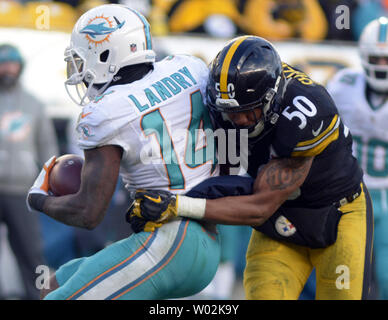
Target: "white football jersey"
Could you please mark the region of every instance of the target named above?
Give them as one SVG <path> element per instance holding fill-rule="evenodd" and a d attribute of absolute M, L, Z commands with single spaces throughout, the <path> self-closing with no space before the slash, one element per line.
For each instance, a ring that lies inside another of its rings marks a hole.
<path fill-rule="evenodd" d="M 358 160 L 364 172 L 364 180 L 367 186 L 374 189 L 383 188 L 388 188 L 388 132 L 387 128 L 388 118 L 388 104 L 386 101 L 377 107 L 372 106 L 368 101 L 366 97 L 366 78 L 362 70 L 347 69 L 343 69 L 335 75 L 333 79 L 329 82 L 327 88 L 335 102 L 344 123 L 350 130 L 354 140 L 353 149 L 353 154 Z"/>
<path fill-rule="evenodd" d="M 123 150 L 120 173 L 128 189 L 143 188 L 168 190 L 175 193 L 184 193 L 210 176 L 218 174 L 215 146 L 213 136 L 209 133 L 212 128 L 208 111 L 204 105 L 206 84 L 209 72 L 205 63 L 196 57 L 181 55 L 168 57 L 154 64 L 154 69 L 141 79 L 128 84 L 109 87 L 103 94 L 83 108 L 77 126 L 78 144 L 81 149 L 87 149 L 109 145 L 119 145 Z"/>

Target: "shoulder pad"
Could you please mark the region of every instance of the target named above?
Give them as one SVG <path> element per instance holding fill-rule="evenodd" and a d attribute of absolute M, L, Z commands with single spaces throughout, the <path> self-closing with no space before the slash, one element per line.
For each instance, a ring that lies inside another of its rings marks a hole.
<path fill-rule="evenodd" d="M 310 86 L 316 83 L 310 78 L 310 77 L 300 70 L 291 66 L 284 62 L 282 64 L 284 78 L 287 80 L 295 80 L 299 82 L 300 84 Z"/>
<path fill-rule="evenodd" d="M 208 68 L 205 62 L 200 58 L 192 55 L 180 54 L 176 54 L 178 55 L 171 56 L 164 59 L 164 61 L 175 60 L 173 65 L 180 64 L 184 65 L 188 67 L 193 66 L 195 66 L 196 73 L 202 73 L 204 72 L 209 73 Z"/>
<path fill-rule="evenodd" d="M 138 114 L 135 109 L 131 104 L 129 100 L 120 95 L 116 96 L 111 95 L 98 99 L 98 96 L 95 101 L 90 103 L 84 107 L 82 112 L 79 117 L 76 129 L 79 137 L 78 142 L 80 148 L 84 149 L 93 148 L 104 144 L 114 138 L 121 129 L 129 123 L 138 118 Z"/>

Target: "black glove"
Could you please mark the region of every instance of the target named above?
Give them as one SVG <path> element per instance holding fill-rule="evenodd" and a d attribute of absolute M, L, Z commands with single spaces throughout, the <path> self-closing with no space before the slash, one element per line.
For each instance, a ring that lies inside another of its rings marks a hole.
<path fill-rule="evenodd" d="M 126 218 L 131 225 L 134 232 L 137 233 L 142 231 L 151 232 L 160 227 L 171 219 L 177 216 L 177 198 L 178 197 L 167 191 L 161 190 L 148 190 L 140 189 L 136 190 L 134 202 L 128 210 Z"/>

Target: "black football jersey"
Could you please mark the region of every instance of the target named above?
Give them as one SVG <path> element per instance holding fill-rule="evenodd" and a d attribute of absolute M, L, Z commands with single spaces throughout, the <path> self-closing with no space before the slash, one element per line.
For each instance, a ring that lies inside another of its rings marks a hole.
<path fill-rule="evenodd" d="M 318 207 L 331 204 L 349 195 L 358 188 L 362 179 L 362 171 L 352 153 L 352 138 L 348 128 L 343 123 L 340 118 L 335 104 L 326 90 L 323 86 L 314 82 L 305 74 L 283 62 L 283 72 L 286 80 L 281 103 L 281 114 L 271 133 L 250 147 L 250 151 L 248 163 L 248 173 L 256 178 L 259 167 L 267 162 L 272 158 L 295 157 L 315 157 L 308 175 L 300 190 L 299 196 L 292 200 L 286 201 L 285 205 L 293 207 Z"/>

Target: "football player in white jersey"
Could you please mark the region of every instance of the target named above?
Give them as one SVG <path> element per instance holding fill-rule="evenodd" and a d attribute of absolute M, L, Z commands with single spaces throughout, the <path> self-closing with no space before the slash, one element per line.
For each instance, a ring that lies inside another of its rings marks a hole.
<path fill-rule="evenodd" d="M 388 300 L 388 275 L 386 271 L 388 267 L 388 135 L 387 127 L 388 119 L 388 18 L 382 17 L 372 21 L 364 28 L 359 41 L 359 49 L 363 70 L 350 69 L 344 69 L 338 72 L 328 84 L 328 89 L 338 108 L 344 122 L 351 131 L 353 138 L 353 152 L 361 165 L 364 172 L 364 181 L 368 186 L 373 202 L 375 226 L 374 233 L 374 247 L 375 251 L 377 284 L 379 288 L 380 297 Z"/>
<path fill-rule="evenodd" d="M 206 135 L 206 130 L 211 128 L 210 117 L 203 103 L 204 92 L 208 75 L 208 68 L 200 59 L 189 56 L 171 56 L 159 62 L 155 62 L 148 21 L 136 11 L 122 5 L 103 5 L 90 10 L 80 17 L 73 30 L 70 46 L 65 50 L 65 60 L 68 66 L 67 88 L 74 101 L 83 106 L 77 126 L 79 137 L 78 144 L 84 151 L 85 161 L 81 176 L 81 185 L 78 193 L 59 197 L 50 196 L 48 188 L 48 176 L 56 157 L 50 158 L 28 194 L 28 206 L 66 224 L 89 229 L 93 228 L 102 220 L 113 193 L 120 172 L 129 189 L 142 187 L 168 190 L 177 194 L 185 193 L 204 180 L 218 173 L 212 137 Z M 220 255 L 219 241 L 214 226 L 180 218 L 160 228 L 144 227 L 150 232 L 140 232 L 113 244 L 92 256 L 71 261 L 61 267 L 50 281 L 50 288 L 41 294 L 47 299 L 162 299 L 189 296 L 201 291 L 212 279 L 218 266 Z"/>

